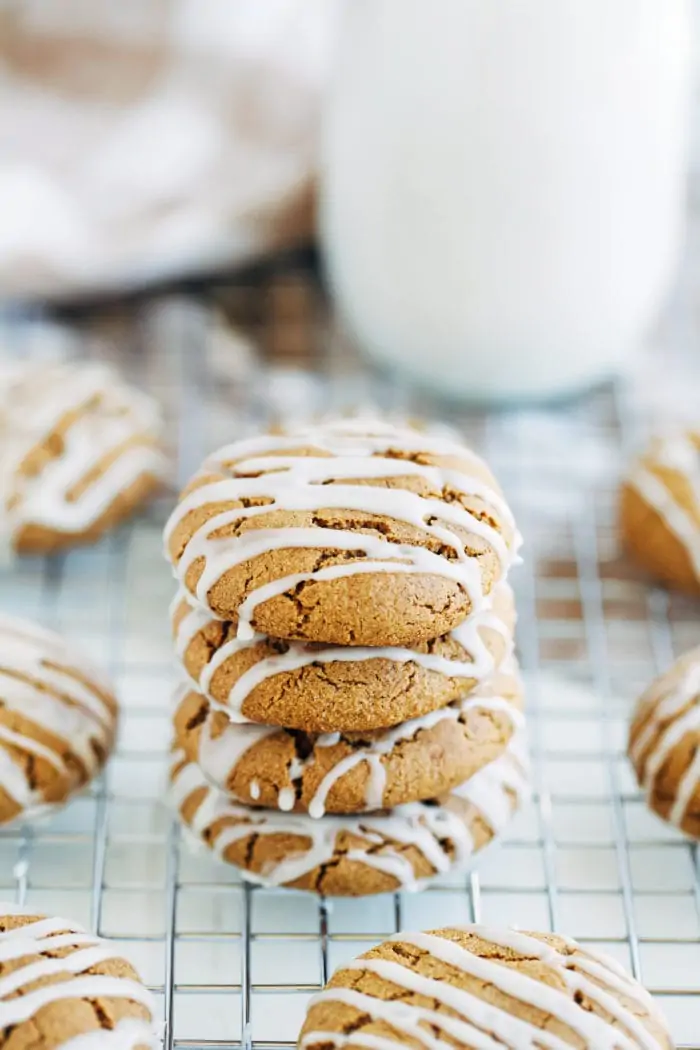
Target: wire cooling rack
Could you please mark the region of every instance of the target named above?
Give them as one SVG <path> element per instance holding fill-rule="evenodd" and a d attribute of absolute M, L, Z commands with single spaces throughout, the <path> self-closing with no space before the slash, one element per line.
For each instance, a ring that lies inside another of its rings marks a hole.
<path fill-rule="evenodd" d="M 679 1047 L 700 1049 L 700 871 L 696 849 L 645 810 L 624 756 L 627 719 L 636 694 L 678 653 L 699 640 L 699 606 L 650 588 L 619 554 L 615 522 L 616 486 L 625 454 L 658 415 L 674 414 L 688 382 L 658 353 L 667 378 L 658 384 L 643 367 L 635 384 L 558 409 L 462 416 L 357 367 L 325 328 L 322 300 L 305 270 L 292 267 L 250 288 L 230 289 L 216 299 L 253 337 L 258 350 L 212 326 L 213 304 L 200 298 L 161 298 L 101 317 L 125 371 L 164 401 L 181 481 L 209 447 L 273 418 L 372 403 L 388 410 L 449 418 L 486 454 L 503 482 L 526 537 L 525 563 L 513 576 L 519 608 L 519 651 L 526 676 L 535 765 L 535 798 L 474 875 L 446 877 L 422 894 L 325 901 L 290 892 L 248 888 L 233 871 L 187 849 L 164 801 L 173 663 L 166 611 L 174 586 L 161 556 L 160 534 L 169 499 L 98 546 L 49 560 L 21 560 L 0 575 L 1 607 L 44 621 L 76 640 L 111 672 L 124 707 L 119 746 L 102 782 L 46 824 L 0 834 L 0 891 L 7 897 L 81 921 L 118 941 L 160 999 L 167 1050 L 173 1047 L 269 1047 L 293 1045 L 309 998 L 337 965 L 400 928 L 426 928 L 472 920 L 562 931 L 610 952 L 636 973 L 662 1001 Z M 35 352 L 34 329 L 8 321 L 3 335 L 6 348 Z M 679 347 L 689 335 L 675 315 L 658 340 Z M 74 338 L 77 353 L 94 352 L 86 330 Z"/>

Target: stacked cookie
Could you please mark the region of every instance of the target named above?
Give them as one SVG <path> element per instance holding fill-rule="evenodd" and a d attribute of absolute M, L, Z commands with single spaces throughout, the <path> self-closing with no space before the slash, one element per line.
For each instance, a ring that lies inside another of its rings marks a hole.
<path fill-rule="evenodd" d="M 234 443 L 211 455 L 185 491 L 166 528 L 166 549 L 180 586 L 170 611 L 177 652 L 192 685 L 181 692 L 174 718 L 173 791 L 182 819 L 210 848 L 256 881 L 332 894 L 363 894 L 421 885 L 426 879 L 467 862 L 502 829 L 527 789 L 519 679 L 512 655 L 514 603 L 506 578 L 519 544 L 512 516 L 486 465 L 450 435 L 374 422 L 344 420 Z"/>

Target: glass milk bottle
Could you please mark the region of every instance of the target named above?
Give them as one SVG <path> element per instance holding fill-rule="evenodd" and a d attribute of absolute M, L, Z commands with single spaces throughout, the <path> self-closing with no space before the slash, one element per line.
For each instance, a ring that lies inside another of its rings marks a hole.
<path fill-rule="evenodd" d="M 625 365 L 659 310 L 672 279 L 682 238 L 691 70 L 691 20 L 688 0 L 447 0 L 352 0 L 347 4 L 323 135 L 321 230 L 327 268 L 342 322 L 373 361 L 441 391 L 470 401 L 552 397 L 571 393 L 616 374 Z"/>

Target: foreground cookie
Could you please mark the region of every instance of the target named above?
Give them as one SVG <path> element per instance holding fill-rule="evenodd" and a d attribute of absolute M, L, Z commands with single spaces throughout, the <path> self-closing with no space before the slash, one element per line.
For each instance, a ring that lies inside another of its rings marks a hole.
<path fill-rule="evenodd" d="M 588 949 L 565 937 L 542 933 L 524 933 L 475 925 L 420 933 L 399 933 L 335 972 L 326 988 L 311 999 L 299 1042 L 300 1050 L 357 1047 L 419 1046 L 498 1050 L 502 1047 L 595 1050 L 674 1050 L 666 1021 L 649 994 L 612 958 Z"/>
<path fill-rule="evenodd" d="M 358 646 L 410 646 L 446 633 L 481 606 L 484 597 L 507 572 L 518 544 L 512 517 L 487 467 L 476 455 L 449 438 L 378 422 L 340 421 L 235 443 L 211 455 L 185 492 L 166 529 L 166 547 L 181 584 L 217 617 L 236 622 L 240 638 L 257 631 L 278 638 Z"/>
<path fill-rule="evenodd" d="M 513 595 L 508 583 L 499 583 L 490 597 L 489 607 L 472 614 L 452 632 L 409 649 L 398 647 L 346 647 L 283 641 L 259 635 L 241 641 L 232 622 L 218 620 L 180 594 L 170 608 L 178 655 L 198 690 L 216 706 L 224 706 L 231 721 L 264 723 L 312 732 L 363 731 L 393 726 L 446 705 L 489 677 L 512 651 L 515 614 Z"/>
<path fill-rule="evenodd" d="M 522 686 L 515 668 L 492 678 L 462 700 L 391 729 L 365 734 L 326 734 L 319 736 L 266 726 L 232 724 L 224 712 L 211 709 L 207 699 L 189 690 L 179 703 L 174 718 L 177 742 L 189 760 L 197 763 L 206 780 L 235 800 L 247 804 L 309 813 L 315 819 L 329 813 L 367 812 L 440 796 L 468 779 L 503 752 L 513 735 L 525 723 L 521 712 Z"/>
<path fill-rule="evenodd" d="M 113 746 L 117 717 L 117 704 L 110 690 L 61 637 L 30 622 L 0 614 L 0 825 L 18 818 L 29 819 L 42 815 L 51 807 L 63 802 L 89 782 L 102 766 Z"/>
<path fill-rule="evenodd" d="M 700 593 L 700 432 L 689 431 L 656 438 L 636 464 L 624 483 L 621 498 L 621 526 L 625 544 L 637 561 L 655 577 L 670 586 L 694 593 Z"/>
<path fill-rule="evenodd" d="M 2 1046 L 43 1050 L 65 1047 L 77 1050 L 149 1050 L 160 1045 L 154 1033 L 155 1006 L 151 995 L 141 983 L 135 970 L 119 953 L 116 946 L 89 934 L 79 925 L 61 918 L 47 918 L 9 904 L 0 904 L 0 1041 Z"/>
<path fill-rule="evenodd" d="M 528 793 L 527 765 L 522 738 L 514 738 L 506 751 L 467 782 L 436 802 L 410 803 L 387 812 L 351 817 L 326 816 L 316 820 L 309 816 L 250 809 L 236 804 L 207 782 L 196 764 L 188 762 L 182 751 L 175 753 L 172 774 L 173 798 L 183 820 L 198 840 L 203 841 L 219 858 L 242 869 L 245 879 L 270 886 L 284 886 L 328 895 L 361 896 L 402 889 L 419 889 L 434 875 L 467 868 L 477 853 L 502 831 Z"/>
<path fill-rule="evenodd" d="M 649 806 L 660 816 L 693 837 L 700 839 L 700 648 L 696 648 L 683 656 L 664 674 L 657 678 L 639 700 L 630 728 L 629 753 L 640 785 L 645 792 Z"/>
<path fill-rule="evenodd" d="M 155 403 L 123 383 L 114 371 L 98 364 L 65 363 L 21 368 L 11 381 L 5 380 L 0 391 L 0 533 L 10 547 L 21 553 L 47 553 L 77 544 L 92 542 L 127 516 L 153 493 L 164 475 L 164 458 L 158 446 L 160 423 Z"/>

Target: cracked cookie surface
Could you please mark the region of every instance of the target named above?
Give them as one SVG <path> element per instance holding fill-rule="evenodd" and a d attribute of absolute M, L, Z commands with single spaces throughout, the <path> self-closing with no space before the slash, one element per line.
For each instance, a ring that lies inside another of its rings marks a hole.
<path fill-rule="evenodd" d="M 165 459 L 159 447 L 160 419 L 154 402 L 125 384 L 112 369 L 97 364 L 63 363 L 21 367 L 0 382 L 0 537 L 7 547 L 21 553 L 51 553 L 74 545 L 93 542 L 140 506 L 159 487 L 165 474 Z"/>
<path fill-rule="evenodd" d="M 674 1050 L 667 1022 L 647 991 L 610 957 L 561 936 L 471 925 L 421 933 L 401 932 L 336 971 L 323 991 L 311 999 L 298 1044 L 300 1050 L 326 1050 L 333 1048 L 404 1045 L 416 1050 L 427 1045 L 469 1049 L 492 1048 L 570 1047 L 583 1050 Z"/>
<path fill-rule="evenodd" d="M 653 576 L 668 586 L 696 594 L 700 593 L 700 431 L 689 430 L 656 436 L 633 466 L 622 484 L 620 518 L 622 535 L 625 545 L 637 562 Z"/>
<path fill-rule="evenodd" d="M 84 787 L 100 770 L 113 746 L 118 712 L 117 703 L 109 687 L 95 670 L 58 635 L 27 621 L 0 614 L 0 824 L 38 817 Z"/>
<path fill-rule="evenodd" d="M 305 813 L 318 819 L 326 812 L 346 814 L 372 811 L 436 797 L 461 784 L 502 753 L 515 732 L 523 728 L 521 683 L 515 667 L 492 677 L 478 689 L 450 705 L 388 730 L 361 733 L 316 735 L 266 726 L 232 724 L 223 711 L 212 709 L 205 697 L 189 690 L 179 702 L 174 718 L 177 742 L 191 762 L 196 762 L 208 781 L 238 803 Z"/>
<path fill-rule="evenodd" d="M 515 619 L 513 593 L 506 582 L 496 586 L 487 608 L 474 613 L 450 633 L 412 647 L 341 647 L 311 643 L 289 642 L 258 635 L 244 641 L 237 637 L 235 623 L 216 619 L 180 594 L 170 607 L 176 651 L 195 687 L 216 707 L 224 707 L 231 721 L 250 721 L 313 732 L 364 731 L 385 728 L 441 708 L 487 679 L 511 653 Z"/>
<path fill-rule="evenodd" d="M 495 584 L 505 577 L 519 544 L 512 516 L 488 468 L 479 457 L 449 437 L 375 421 L 344 420 L 236 442 L 211 455 L 185 491 L 166 528 L 166 548 L 181 585 L 218 618 L 234 621 L 240 638 L 259 632 L 277 638 L 351 646 L 412 645 L 449 632 L 480 606 Z"/>
<path fill-rule="evenodd" d="M 198 766 L 188 761 L 182 750 L 175 750 L 171 774 L 173 802 L 196 841 L 205 843 L 217 857 L 241 869 L 245 879 L 265 885 L 289 887 L 328 895 L 359 896 L 423 887 L 435 875 L 468 868 L 477 854 L 502 831 L 529 792 L 527 759 L 522 736 L 514 736 L 504 752 L 463 784 L 435 801 L 407 803 L 392 810 L 364 815 L 311 817 L 307 815 L 255 809 L 236 804 L 207 782 Z"/>
<path fill-rule="evenodd" d="M 131 964 L 121 957 L 116 945 L 87 933 L 82 927 L 67 919 L 47 917 L 0 901 L 0 1047 L 9 1050 L 51 1050 L 74 1045 L 82 1050 L 156 1050 L 160 1043 L 155 1034 L 155 1003 Z"/>
<path fill-rule="evenodd" d="M 654 812 L 689 835 L 700 840 L 700 647 L 683 655 L 667 672 L 657 678 L 639 699 L 630 724 L 628 752 L 639 783 L 645 793 L 647 803 Z"/>

